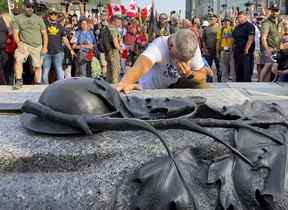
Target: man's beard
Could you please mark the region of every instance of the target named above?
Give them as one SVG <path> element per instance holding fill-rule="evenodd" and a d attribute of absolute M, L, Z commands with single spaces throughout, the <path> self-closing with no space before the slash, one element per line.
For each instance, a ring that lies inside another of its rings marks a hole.
<path fill-rule="evenodd" d="M 28 17 L 31 17 L 33 15 L 33 11 L 26 11 L 25 15 Z"/>
<path fill-rule="evenodd" d="M 279 17 L 280 15 L 277 14 L 273 14 L 271 15 L 273 19 L 275 19 Z"/>

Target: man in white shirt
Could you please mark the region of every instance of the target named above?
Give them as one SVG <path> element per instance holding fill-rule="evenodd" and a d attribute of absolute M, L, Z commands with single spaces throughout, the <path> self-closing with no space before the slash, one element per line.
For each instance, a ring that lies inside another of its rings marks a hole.
<path fill-rule="evenodd" d="M 197 38 L 191 30 L 183 29 L 176 32 L 176 33 L 166 37 L 160 37 L 154 40 L 148 47 L 139 57 L 134 65 L 125 74 L 122 80 L 118 83 L 116 87 L 118 91 L 122 91 L 126 93 L 134 89 L 160 89 L 172 87 L 175 88 L 203 88 L 207 87 L 206 78 L 207 74 L 207 70 L 204 66 L 204 63 L 201 54 Z"/>

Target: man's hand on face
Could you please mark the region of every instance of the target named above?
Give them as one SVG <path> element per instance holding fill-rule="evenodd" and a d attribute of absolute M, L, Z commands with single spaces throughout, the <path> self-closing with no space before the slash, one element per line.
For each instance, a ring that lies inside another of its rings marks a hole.
<path fill-rule="evenodd" d="M 189 77 L 192 73 L 192 69 L 189 63 L 188 61 L 188 63 L 184 62 L 177 62 L 176 64 L 178 71 L 181 76 L 185 78 Z"/>
<path fill-rule="evenodd" d="M 117 84 L 116 83 L 115 88 L 120 92 L 122 92 L 126 94 L 130 92 L 132 90 L 141 90 L 143 89 L 139 86 L 141 85 L 135 84 L 129 84 L 121 82 Z"/>

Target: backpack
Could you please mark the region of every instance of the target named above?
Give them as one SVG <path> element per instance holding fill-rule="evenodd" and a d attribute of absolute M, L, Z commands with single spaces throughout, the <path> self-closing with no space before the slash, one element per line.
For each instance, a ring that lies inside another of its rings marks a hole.
<path fill-rule="evenodd" d="M 13 37 L 13 35 L 7 35 L 5 42 L 5 48 L 4 50 L 7 54 L 12 55 L 13 55 L 17 47 L 17 45 Z"/>
<path fill-rule="evenodd" d="M 127 32 L 124 37 L 124 44 L 130 46 L 135 44 L 136 40 L 136 35 L 129 32 Z"/>
<path fill-rule="evenodd" d="M 106 26 L 105 26 L 101 28 L 100 31 L 98 38 L 98 42 L 97 46 L 99 51 L 105 53 L 109 52 L 110 50 L 115 49 L 115 48 L 112 35 L 108 27 Z"/>

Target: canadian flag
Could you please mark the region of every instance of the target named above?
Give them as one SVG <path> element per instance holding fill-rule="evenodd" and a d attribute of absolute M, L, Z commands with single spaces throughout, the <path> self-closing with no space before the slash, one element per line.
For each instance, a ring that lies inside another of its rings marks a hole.
<path fill-rule="evenodd" d="M 141 16 L 142 18 L 146 18 L 150 16 L 150 13 L 151 5 L 150 7 L 148 6 L 147 6 L 141 9 Z"/>
<path fill-rule="evenodd" d="M 124 15 L 126 13 L 126 9 L 125 9 L 124 5 L 114 4 L 109 4 L 107 5 L 108 9 L 108 16 L 110 16 L 110 17 L 114 15 Z"/>
<path fill-rule="evenodd" d="M 121 9 L 121 13 L 122 15 L 126 15 L 127 11 L 124 5 L 122 4 L 120 5 Z"/>
<path fill-rule="evenodd" d="M 127 16 L 130 17 L 136 17 L 138 11 L 137 4 L 135 0 L 132 0 L 128 5 L 127 12 Z"/>

